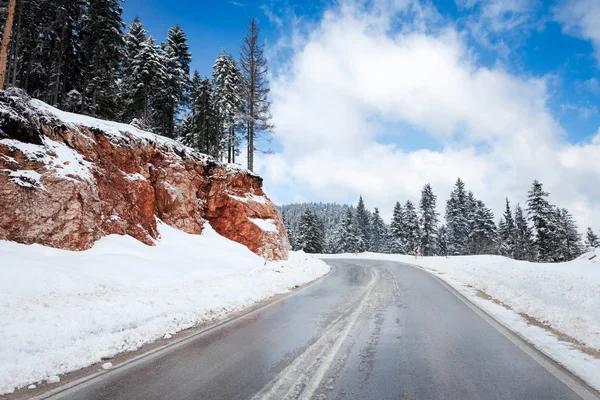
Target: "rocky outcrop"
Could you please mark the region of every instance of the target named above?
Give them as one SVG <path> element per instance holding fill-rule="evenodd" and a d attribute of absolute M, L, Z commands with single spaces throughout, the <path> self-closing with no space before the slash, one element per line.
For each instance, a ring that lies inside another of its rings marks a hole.
<path fill-rule="evenodd" d="M 219 163 L 172 140 L 141 131 L 129 125 L 114 123 L 62 112 L 36 100 L 28 99 L 21 91 L 0 92 L 0 238 L 29 244 L 36 243 L 64 249 L 79 250 L 90 248 L 97 239 L 110 234 L 129 235 L 151 246 L 158 237 L 158 220 L 191 234 L 200 234 L 205 220 L 220 234 L 244 245 L 257 254 L 274 259 L 286 259 L 289 245 L 279 212 L 262 190 L 262 178 L 237 166 Z"/>

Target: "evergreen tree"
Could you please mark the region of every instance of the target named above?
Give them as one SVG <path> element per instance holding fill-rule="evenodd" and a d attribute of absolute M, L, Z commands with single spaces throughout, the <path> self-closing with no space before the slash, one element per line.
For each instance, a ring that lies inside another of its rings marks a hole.
<path fill-rule="evenodd" d="M 411 250 L 408 249 L 405 232 L 404 215 L 404 210 L 400 202 L 396 202 L 394 209 L 391 223 L 390 228 L 390 235 L 391 239 L 390 246 L 390 252 L 397 254 L 405 254 Z"/>
<path fill-rule="evenodd" d="M 472 222 L 472 228 L 469 234 L 467 245 L 467 254 L 495 254 L 497 251 L 496 236 L 496 227 L 494 221 L 494 216 L 491 210 L 484 205 L 483 201 L 476 199 L 472 196 L 468 196 L 473 199 L 469 202 L 474 204 Z"/>
<path fill-rule="evenodd" d="M 405 205 L 404 210 L 404 215 L 403 217 L 405 229 L 405 236 L 407 245 L 411 250 L 417 247 L 421 247 L 420 238 L 421 238 L 421 234 L 419 225 L 419 221 L 416 210 L 412 202 L 408 200 Z"/>
<path fill-rule="evenodd" d="M 458 178 L 451 193 L 446 205 L 446 212 L 445 216 L 448 233 L 448 252 L 452 255 L 461 255 L 466 254 L 466 247 L 470 230 L 469 215 L 470 204 L 467 193 L 465 189 L 465 185 L 460 178 Z"/>
<path fill-rule="evenodd" d="M 140 67 L 142 47 L 148 39 L 147 31 L 143 27 L 138 17 L 135 17 L 124 36 L 124 58 L 121 69 L 122 91 L 121 97 L 123 98 L 124 108 L 121 114 L 121 118 L 124 122 L 128 123 L 135 119 L 142 120 L 146 107 L 147 94 L 142 79 L 139 73 L 143 71 Z"/>
<path fill-rule="evenodd" d="M 553 246 L 557 240 L 553 237 L 555 228 L 553 217 L 554 213 L 553 208 L 547 200 L 548 193 L 543 190 L 542 184 L 535 179 L 528 194 L 527 206 L 528 216 L 528 220 L 533 224 L 533 241 L 537 253 L 536 257 L 536 261 L 541 261 L 552 262 L 554 250 Z"/>
<path fill-rule="evenodd" d="M 436 211 L 436 200 L 437 196 L 434 195 L 430 184 L 426 184 L 423 188 L 421 198 L 419 205 L 421 217 L 421 237 L 422 255 L 436 255 L 438 251 L 438 245 L 437 240 L 438 231 L 439 215 Z"/>
<path fill-rule="evenodd" d="M 218 116 L 219 128 L 222 143 L 222 148 L 226 149 L 227 157 L 227 161 L 231 163 L 235 161 L 235 154 L 238 141 L 235 134 L 236 120 L 242 110 L 243 80 L 240 69 L 232 56 L 222 51 L 213 65 L 213 78 L 215 86 L 215 105 Z"/>
<path fill-rule="evenodd" d="M 361 195 L 355 213 L 356 221 L 356 228 L 357 238 L 356 248 L 361 252 L 367 251 L 369 247 L 370 229 L 370 217 L 365 205 Z"/>
<path fill-rule="evenodd" d="M 81 31 L 81 52 L 83 73 L 82 88 L 82 109 L 84 113 L 88 112 L 92 115 L 99 115 L 106 118 L 115 118 L 118 110 L 114 109 L 114 101 L 117 97 L 117 90 L 116 79 L 123 48 L 122 30 L 124 26 L 121 15 L 122 11 L 119 0 L 88 0 L 86 16 L 83 20 Z"/>
<path fill-rule="evenodd" d="M 301 217 L 298 227 L 299 231 L 297 239 L 297 244 L 299 249 L 307 253 L 323 253 L 324 244 L 323 229 L 322 224 L 312 212 L 307 210 Z"/>
<path fill-rule="evenodd" d="M 447 229 L 445 225 L 441 225 L 438 229 L 438 246 L 439 254 L 443 256 L 447 256 L 448 254 L 448 233 Z"/>
<path fill-rule="evenodd" d="M 260 132 L 270 132 L 273 128 L 271 124 L 270 102 L 268 96 L 270 90 L 267 78 L 267 61 L 264 55 L 264 46 L 259 43 L 259 35 L 260 31 L 258 21 L 253 18 L 250 22 L 247 29 L 247 35 L 242 45 L 240 58 L 241 62 L 241 68 L 243 72 L 245 80 L 244 96 L 245 120 L 247 129 L 248 163 L 248 169 L 252 171 L 254 168 L 254 158 L 255 144 L 257 136 Z"/>
<path fill-rule="evenodd" d="M 599 237 L 595 234 L 591 227 L 588 227 L 586 235 L 586 239 L 585 243 L 587 248 L 590 249 L 600 248 L 600 241 Z"/>
<path fill-rule="evenodd" d="M 384 253 L 386 247 L 385 242 L 387 235 L 387 228 L 383 220 L 380 215 L 378 208 L 375 208 L 375 211 L 372 217 L 371 228 L 371 232 L 370 251 L 380 253 Z"/>
<path fill-rule="evenodd" d="M 500 254 L 510 258 L 514 258 L 515 246 L 515 225 L 510 206 L 510 204 L 507 197 L 506 199 L 506 205 L 502 220 L 499 226 L 498 232 L 500 243 Z"/>
<path fill-rule="evenodd" d="M 515 208 L 515 213 L 514 218 L 515 228 L 514 259 L 519 260 L 534 261 L 536 256 L 535 247 L 533 241 L 533 233 L 527 222 L 522 209 L 518 203 Z"/>
<path fill-rule="evenodd" d="M 573 217 L 565 208 L 561 209 L 557 208 L 555 214 L 558 220 L 557 227 L 555 233 L 556 237 L 554 257 L 554 262 L 560 262 L 569 261 L 574 259 L 583 253 L 584 247 L 576 224 Z"/>
<path fill-rule="evenodd" d="M 357 248 L 357 230 L 355 222 L 355 217 L 353 212 L 351 208 L 348 208 L 340 229 L 338 233 L 338 239 L 336 247 L 337 252 L 346 253 L 353 253 Z"/>

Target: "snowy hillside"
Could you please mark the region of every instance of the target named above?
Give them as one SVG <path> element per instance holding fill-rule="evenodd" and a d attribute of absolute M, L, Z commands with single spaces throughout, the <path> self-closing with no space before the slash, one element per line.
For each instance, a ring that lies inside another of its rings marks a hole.
<path fill-rule="evenodd" d="M 581 377 L 593 386 L 600 390 L 600 248 L 565 263 L 533 263 L 514 260 L 499 256 L 424 257 L 416 259 L 410 256 L 369 253 L 320 256 L 324 258 L 350 258 L 379 259 L 404 262 L 418 266 L 436 275 L 512 330 L 518 333 L 545 353 Z"/>
<path fill-rule="evenodd" d="M 149 247 L 129 236 L 112 235 L 102 238 L 88 251 L 74 252 L 35 245 L 25 245 L 0 240 L 0 327 L 0 394 L 40 381 L 55 380 L 57 375 L 84 367 L 121 352 L 135 350 L 144 344 L 193 326 L 220 319 L 231 313 L 320 277 L 330 270 L 325 263 L 302 253 L 290 253 L 289 261 L 267 262 L 242 245 L 220 236 L 206 223 L 203 235 L 191 235 L 159 223 L 160 238 L 154 247 Z"/>

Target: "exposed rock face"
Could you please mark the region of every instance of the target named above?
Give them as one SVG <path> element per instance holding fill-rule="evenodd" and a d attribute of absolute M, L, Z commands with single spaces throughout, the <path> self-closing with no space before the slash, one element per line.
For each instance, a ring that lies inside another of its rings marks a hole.
<path fill-rule="evenodd" d="M 0 92 L 0 238 L 29 244 L 36 243 L 64 249 L 79 250 L 90 248 L 97 239 L 109 234 L 127 234 L 151 246 L 158 236 L 157 218 L 169 225 L 191 234 L 201 234 L 204 219 L 220 234 L 244 245 L 257 254 L 274 259 L 286 259 L 289 245 L 280 214 L 262 190 L 262 179 L 246 170 L 217 162 L 174 141 L 141 131 L 129 125 L 117 124 L 62 112 L 15 91 Z"/>

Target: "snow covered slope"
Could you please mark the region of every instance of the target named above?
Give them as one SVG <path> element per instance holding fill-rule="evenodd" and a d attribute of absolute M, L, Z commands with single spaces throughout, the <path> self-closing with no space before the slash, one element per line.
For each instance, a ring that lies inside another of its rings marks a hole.
<path fill-rule="evenodd" d="M 534 263 L 519 261 L 497 256 L 424 257 L 416 259 L 412 256 L 380 254 L 372 253 L 321 256 L 325 258 L 355 258 L 392 260 L 415 265 L 427 270 L 440 278 L 512 330 L 519 334 L 542 351 L 600 390 L 600 248 L 570 262 L 554 264 Z"/>
<path fill-rule="evenodd" d="M 219 319 L 278 293 L 282 293 L 326 274 L 330 269 L 324 262 L 302 253 L 290 253 L 289 261 L 267 262 L 242 245 L 220 236 L 206 223 L 203 235 L 190 235 L 159 222 L 160 238 L 152 248 L 128 236 L 110 235 L 99 240 L 89 251 L 75 252 L 36 245 L 26 245 L 0 240 L 0 394 L 37 382 L 56 379 L 56 375 L 84 367 L 121 352 L 135 350 L 144 344 L 198 324 Z"/>

